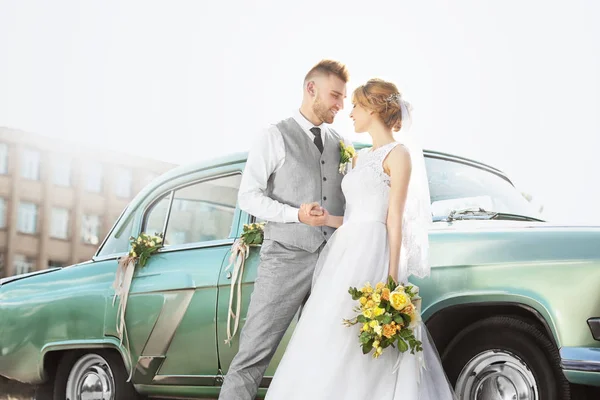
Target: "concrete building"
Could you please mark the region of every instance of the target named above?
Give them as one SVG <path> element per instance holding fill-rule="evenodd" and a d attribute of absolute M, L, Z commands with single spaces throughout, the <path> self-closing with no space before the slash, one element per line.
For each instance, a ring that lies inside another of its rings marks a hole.
<path fill-rule="evenodd" d="M 163 162 L 125 154 L 118 151 L 100 150 L 21 131 L 0 127 L 0 278 L 55 266 L 63 266 L 87 260 L 95 253 L 97 247 L 129 201 L 152 179 L 176 165 Z"/>

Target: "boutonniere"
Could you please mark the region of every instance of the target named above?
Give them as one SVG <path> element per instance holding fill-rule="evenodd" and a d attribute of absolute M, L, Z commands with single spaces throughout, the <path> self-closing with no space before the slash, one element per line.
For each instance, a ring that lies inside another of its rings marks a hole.
<path fill-rule="evenodd" d="M 340 140 L 340 160 L 339 173 L 343 174 L 347 173 L 349 164 L 351 164 L 352 160 L 356 153 L 354 147 L 351 145 L 346 146 L 343 140 Z"/>

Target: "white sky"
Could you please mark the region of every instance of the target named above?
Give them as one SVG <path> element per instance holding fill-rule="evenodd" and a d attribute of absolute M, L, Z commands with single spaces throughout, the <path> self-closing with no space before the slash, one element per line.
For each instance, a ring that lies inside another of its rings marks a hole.
<path fill-rule="evenodd" d="M 422 136 L 425 147 L 473 158 L 503 169 L 521 190 L 531 193 L 545 208 L 545 218 L 559 222 L 600 224 L 600 191 L 598 187 L 600 116 L 600 4 L 597 0 L 419 1 L 305 1 L 301 2 L 233 0 L 229 1 L 41 1 L 0 0 L 0 125 L 58 137 L 62 137 L 182 164 L 249 147 L 255 133 L 269 124 L 289 115 L 300 104 L 302 79 L 308 68 L 326 56 L 346 62 L 351 72 L 349 91 L 372 76 L 394 80 L 415 109 L 413 128 Z M 368 141 L 368 136 L 354 136 L 348 115 L 350 102 L 333 125 L 353 140 Z"/>

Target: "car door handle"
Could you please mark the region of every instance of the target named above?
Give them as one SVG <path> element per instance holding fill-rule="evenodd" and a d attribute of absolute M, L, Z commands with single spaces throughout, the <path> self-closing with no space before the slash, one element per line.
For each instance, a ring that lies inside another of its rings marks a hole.
<path fill-rule="evenodd" d="M 226 275 L 226 279 L 231 279 L 232 275 L 231 271 L 230 273 L 229 271 Z"/>

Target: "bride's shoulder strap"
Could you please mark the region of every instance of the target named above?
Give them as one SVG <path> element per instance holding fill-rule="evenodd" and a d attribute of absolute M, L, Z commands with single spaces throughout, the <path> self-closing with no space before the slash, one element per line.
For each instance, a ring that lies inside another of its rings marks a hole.
<path fill-rule="evenodd" d="M 394 149 L 399 145 L 403 146 L 401 143 L 397 142 L 391 142 L 383 147 L 380 153 L 379 160 L 381 163 L 383 168 L 383 164 L 386 159 L 393 149 Z"/>

